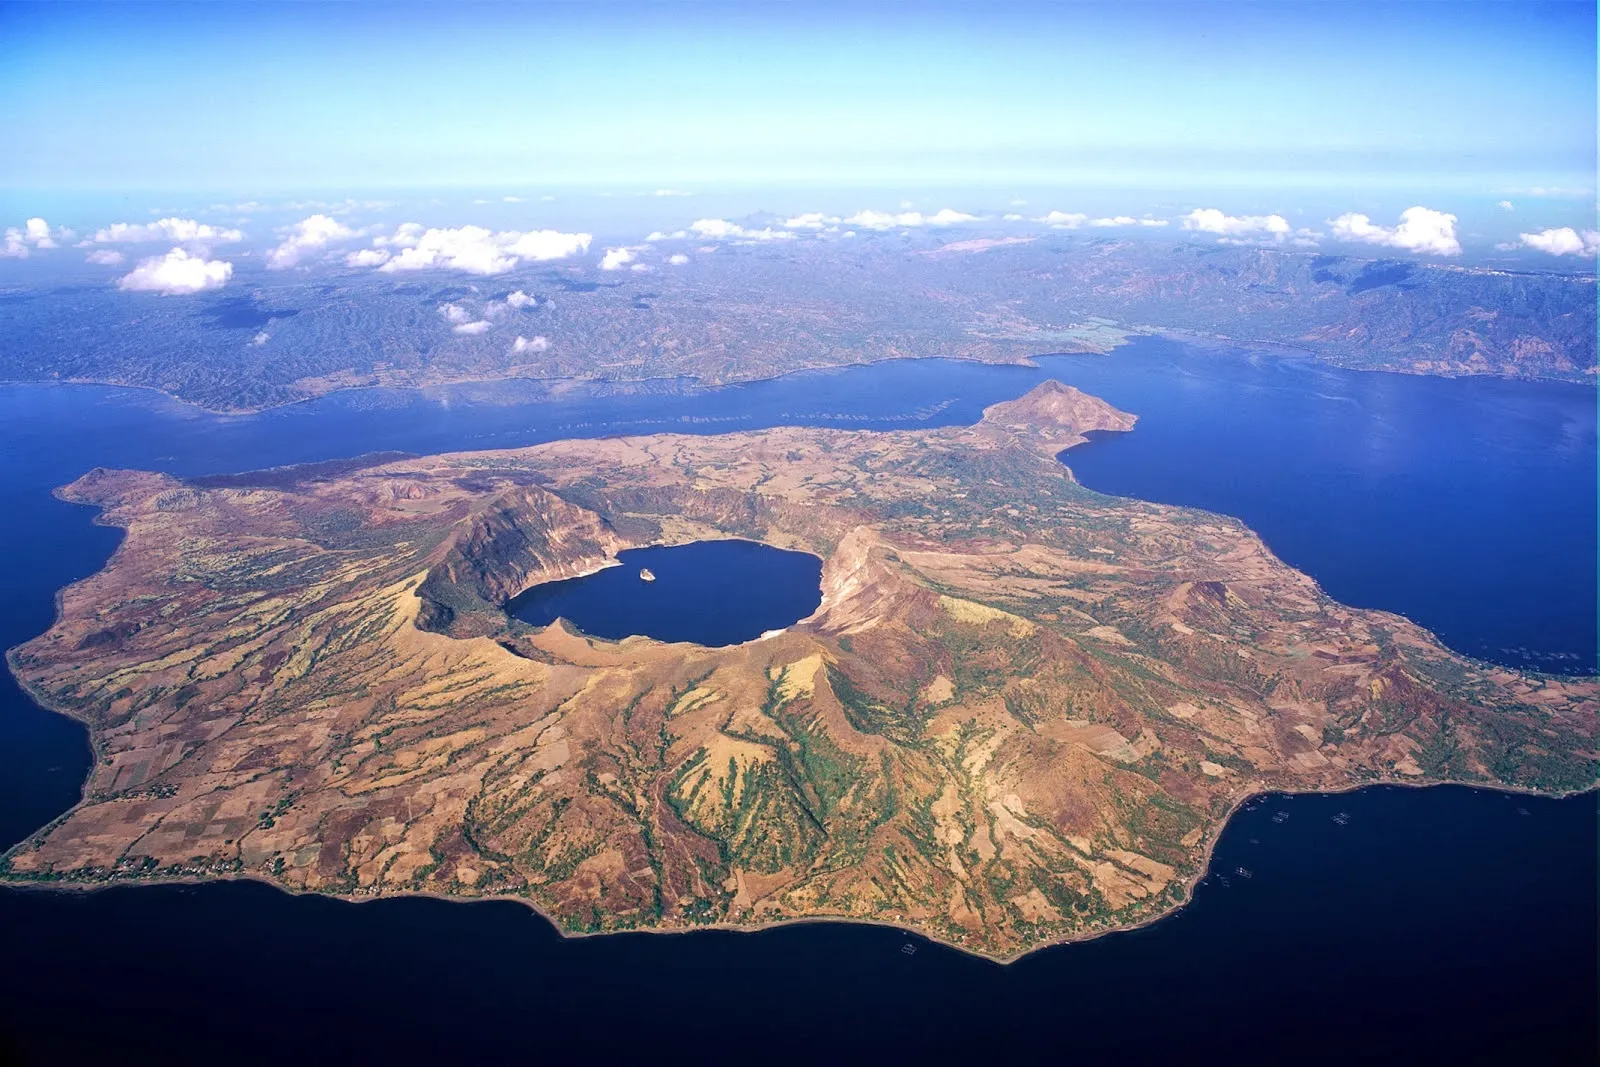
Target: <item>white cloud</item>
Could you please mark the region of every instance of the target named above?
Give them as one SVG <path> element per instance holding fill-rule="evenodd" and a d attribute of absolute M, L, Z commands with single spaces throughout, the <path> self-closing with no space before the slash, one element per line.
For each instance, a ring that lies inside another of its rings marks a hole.
<path fill-rule="evenodd" d="M 659 189 L 653 191 L 652 195 L 656 197 L 685 197 L 692 196 L 692 193 L 685 191 L 667 188 Z"/>
<path fill-rule="evenodd" d="M 1414 206 L 1402 212 L 1399 225 L 1392 229 L 1373 223 L 1368 216 L 1357 213 L 1347 213 L 1329 221 L 1334 238 L 1380 245 L 1415 252 L 1440 255 L 1460 255 L 1461 247 L 1455 231 L 1457 216 L 1420 206 Z"/>
<path fill-rule="evenodd" d="M 521 203 L 525 201 L 524 197 L 513 195 L 506 195 L 501 198 L 504 203 Z"/>
<path fill-rule="evenodd" d="M 384 249 L 370 248 L 348 253 L 345 258 L 345 265 L 352 267 L 363 267 L 380 266 L 390 260 L 390 253 Z"/>
<path fill-rule="evenodd" d="M 602 258 L 600 265 L 601 270 L 616 270 L 634 261 L 636 256 L 633 250 L 625 247 L 607 249 Z"/>
<path fill-rule="evenodd" d="M 548 350 L 551 344 L 548 338 L 541 335 L 531 338 L 527 338 L 519 335 L 515 340 L 511 350 L 516 353 L 529 352 L 542 352 Z"/>
<path fill-rule="evenodd" d="M 706 218 L 693 222 L 689 228 L 702 239 L 733 239 L 759 241 L 790 239 L 794 237 L 794 232 L 766 227 L 760 230 L 752 230 L 727 220 Z"/>
<path fill-rule="evenodd" d="M 973 221 L 978 217 L 948 208 L 944 208 L 929 217 L 915 210 L 894 213 L 863 210 L 848 218 L 841 220 L 845 223 L 875 230 L 886 230 L 894 228 L 912 228 L 924 226 L 944 226 Z"/>
<path fill-rule="evenodd" d="M 1019 221 L 1023 219 L 1022 214 L 1012 213 L 1008 213 L 1002 216 L 1004 221 Z"/>
<path fill-rule="evenodd" d="M 149 224 L 115 223 L 96 232 L 89 240 L 93 243 L 142 243 L 156 241 L 222 243 L 241 241 L 244 235 L 239 230 L 223 228 L 184 218 L 168 217 Z"/>
<path fill-rule="evenodd" d="M 671 239 L 680 239 L 688 236 L 687 230 L 679 230 L 668 233 L 660 231 L 654 231 L 645 238 L 647 243 Z"/>
<path fill-rule="evenodd" d="M 510 293 L 505 300 L 506 304 L 515 309 L 522 309 L 532 306 L 537 306 L 537 298 L 521 290 Z"/>
<path fill-rule="evenodd" d="M 110 250 L 102 249 L 90 251 L 85 257 L 87 262 L 98 265 L 113 266 L 120 265 L 125 258 L 121 252 Z"/>
<path fill-rule="evenodd" d="M 680 253 L 669 256 L 668 263 L 675 266 L 689 263 L 689 256 L 685 254 Z"/>
<path fill-rule="evenodd" d="M 1081 213 L 1070 213 L 1057 210 L 1052 210 L 1045 215 L 1038 217 L 1034 221 L 1041 222 L 1058 229 L 1075 229 L 1088 222 L 1088 216 Z"/>
<path fill-rule="evenodd" d="M 438 308 L 439 314 L 452 324 L 452 332 L 465 335 L 476 335 L 484 333 L 491 328 L 491 322 L 482 318 L 475 319 L 472 313 L 460 305 L 448 302 Z"/>
<path fill-rule="evenodd" d="M 1515 206 L 1510 200 L 1502 200 L 1497 203 L 1498 207 L 1506 211 L 1515 211 Z"/>
<path fill-rule="evenodd" d="M 260 346 L 265 344 L 270 338 L 270 334 L 264 330 L 254 335 L 250 343 L 253 346 Z"/>
<path fill-rule="evenodd" d="M 1164 227 L 1168 225 L 1168 219 L 1138 218 L 1123 215 L 1119 216 L 1098 218 L 1089 221 L 1090 227 L 1104 228 L 1140 226 L 1145 227 Z"/>
<path fill-rule="evenodd" d="M 0 246 L 0 258 L 27 258 L 31 253 L 30 246 L 35 249 L 54 249 L 58 246 L 54 237 L 71 238 L 71 231 L 59 230 L 53 235 L 48 223 L 43 218 L 33 217 L 26 220 L 23 228 L 9 227 L 4 231 L 3 242 Z"/>
<path fill-rule="evenodd" d="M 1192 211 L 1181 219 L 1182 229 L 1228 236 L 1266 234 L 1281 238 L 1289 234 L 1293 228 L 1283 216 L 1275 214 L 1263 216 L 1230 216 L 1215 208 L 1205 208 Z"/>
<path fill-rule="evenodd" d="M 542 262 L 566 258 L 587 251 L 592 239 L 590 234 L 582 233 L 565 233 L 553 230 L 539 230 L 524 232 L 509 231 L 495 236 L 516 259 Z"/>
<path fill-rule="evenodd" d="M 494 232 L 475 226 L 424 229 L 420 224 L 408 223 L 398 227 L 393 235 L 374 239 L 375 246 L 397 248 L 401 250 L 379 268 L 385 272 L 431 269 L 457 270 L 472 274 L 489 275 L 509 271 L 523 261 L 544 261 L 564 258 L 587 250 L 593 238 L 587 233 L 563 233 L 551 230 Z"/>
<path fill-rule="evenodd" d="M 393 234 L 385 236 L 381 235 L 373 239 L 374 246 L 381 247 L 412 248 L 416 247 L 425 231 L 425 227 L 418 223 L 403 223 L 398 226 Z"/>
<path fill-rule="evenodd" d="M 863 210 L 843 220 L 847 224 L 875 230 L 885 230 L 898 227 L 914 227 L 923 225 L 923 216 L 916 211 L 896 213 L 881 212 L 870 210 Z"/>
<path fill-rule="evenodd" d="M 192 255 L 183 248 L 175 248 L 164 255 L 145 258 L 128 274 L 119 279 L 118 287 L 125 290 L 158 292 L 164 295 L 190 294 L 223 286 L 233 272 L 233 265 L 227 261 L 207 260 L 201 255 Z"/>
<path fill-rule="evenodd" d="M 1580 232 L 1571 227 L 1545 229 L 1537 233 L 1520 233 L 1520 246 L 1558 256 L 1573 254 L 1593 257 L 1600 253 L 1600 232 L 1589 230 Z"/>
<path fill-rule="evenodd" d="M 56 247 L 55 243 L 51 238 L 50 228 L 43 218 L 34 217 L 25 221 L 24 239 L 39 249 L 48 249 Z"/>
<path fill-rule="evenodd" d="M 285 240 L 267 254 L 267 265 L 268 269 L 286 269 L 298 265 L 302 258 L 325 249 L 330 242 L 355 237 L 355 232 L 332 217 L 322 214 L 314 214 L 294 224 Z"/>
<path fill-rule="evenodd" d="M 828 225 L 835 224 L 841 221 L 838 217 L 828 216 L 821 212 L 807 212 L 795 216 L 784 221 L 783 226 L 792 229 L 821 229 Z"/>

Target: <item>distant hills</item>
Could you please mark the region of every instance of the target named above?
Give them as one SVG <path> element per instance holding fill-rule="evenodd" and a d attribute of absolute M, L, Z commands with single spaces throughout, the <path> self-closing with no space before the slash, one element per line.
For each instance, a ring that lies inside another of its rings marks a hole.
<path fill-rule="evenodd" d="M 257 410 L 348 388 L 527 378 L 631 381 L 680 376 L 721 384 L 885 359 L 942 356 L 1012 364 L 1051 351 L 1107 351 L 1136 333 L 1169 332 L 1200 340 L 1284 346 L 1345 367 L 1453 375 L 1474 373 L 1592 381 L 1596 363 L 1595 277 L 1329 256 L 1308 251 L 1051 236 L 1021 241 L 966 240 L 943 245 L 924 233 L 828 241 L 802 240 L 699 248 L 684 264 L 640 273 L 542 267 L 483 278 L 438 272 L 396 284 L 389 276 L 331 266 L 291 275 L 243 265 L 228 290 L 168 298 L 92 286 L 0 292 L 0 381 L 92 381 L 147 387 L 217 411 Z"/>

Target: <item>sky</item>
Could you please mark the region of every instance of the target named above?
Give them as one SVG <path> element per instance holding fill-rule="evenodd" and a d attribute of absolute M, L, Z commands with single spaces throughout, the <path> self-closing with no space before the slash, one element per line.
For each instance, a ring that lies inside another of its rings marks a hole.
<path fill-rule="evenodd" d="M 1593 191 L 1596 151 L 1596 65 L 1594 4 L 1591 3 L 1165 4 L 623 4 L 0 4 L 0 123 L 10 147 L 0 164 L 0 188 L 66 190 L 277 190 L 662 184 L 1069 185 L 1163 189 L 1401 189 L 1410 195 L 1529 188 Z"/>
<path fill-rule="evenodd" d="M 51 261 L 129 271 L 118 284 L 162 293 L 228 285 L 228 264 L 342 262 L 388 270 L 436 253 L 466 269 L 517 261 L 524 234 L 565 233 L 567 256 L 602 257 L 656 232 L 738 241 L 968 225 L 1032 232 L 1070 230 L 1307 248 L 1331 246 L 1489 264 L 1526 260 L 1564 269 L 1593 270 L 1600 240 L 1596 218 L 1597 88 L 1594 2 L 1358 2 L 882 3 L 197 3 L 0 3 L 0 282 Z M 417 246 L 429 226 L 448 236 Z"/>

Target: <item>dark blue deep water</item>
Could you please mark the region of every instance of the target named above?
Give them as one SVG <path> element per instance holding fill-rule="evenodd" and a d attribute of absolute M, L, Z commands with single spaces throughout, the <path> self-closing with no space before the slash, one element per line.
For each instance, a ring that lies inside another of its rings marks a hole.
<path fill-rule="evenodd" d="M 756 933 L 634 934 L 567 940 L 521 904 L 400 899 L 355 904 L 286 895 L 263 884 L 122 888 L 86 895 L 23 891 L 0 896 L 0 1029 L 38 1062 L 384 1063 L 1119 1064 L 1593 1064 L 1597 1027 L 1594 797 L 1557 801 L 1447 788 L 1260 799 L 1230 822 L 1191 905 L 1146 929 L 1046 950 L 1004 968 L 885 928 L 816 923 Z"/>
<path fill-rule="evenodd" d="M 1286 561 L 1314 576 L 1328 593 L 1344 603 L 1402 613 L 1432 630 L 1457 651 L 1513 666 L 1561 672 L 1593 673 L 1597 669 L 1596 396 L 1593 386 L 1350 372 L 1263 355 L 1246 359 L 1169 357 L 1169 348 L 1143 356 L 1144 372 L 1129 375 L 1111 359 L 1081 361 L 1063 378 L 1141 417 L 1133 433 L 1104 435 L 1064 457 L 1085 484 L 1105 492 L 1203 508 L 1240 517 Z"/>
<path fill-rule="evenodd" d="M 513 599 L 506 607 L 513 616 L 536 626 L 546 626 L 563 617 L 586 634 L 614 640 L 637 634 L 668 642 L 687 642 L 716 647 L 752 640 L 769 630 L 779 630 L 811 614 L 820 603 L 821 559 L 808 553 L 782 550 L 745 540 L 714 540 L 669 547 L 656 546 L 619 552 L 621 566 L 609 567 L 590 575 L 536 586 Z M 646 568 L 656 577 L 649 583 L 640 578 Z"/>
<path fill-rule="evenodd" d="M 820 924 L 752 935 L 628 936 L 564 942 L 522 906 L 406 900 L 349 905 L 248 884 L 118 890 L 89 895 L 0 891 L 0 1060 L 250 1060 L 492 1062 L 565 1056 L 746 1056 L 780 1060 L 990 1057 L 1094 1060 L 1181 1056 L 1203 1062 L 1593 1062 L 1597 1027 L 1595 796 L 1550 801 L 1450 788 L 1263 800 L 1231 821 L 1192 905 L 1149 929 L 1040 953 L 1004 969 L 930 945 L 907 957 L 904 936 L 885 929 Z M 55 589 L 102 566 L 119 537 L 49 491 L 97 465 L 156 468 L 187 476 L 401 449 L 420 453 L 624 432 L 714 432 L 790 423 L 885 429 L 974 422 L 983 407 L 1057 376 L 1141 416 L 1134 432 L 1107 436 L 1065 457 L 1091 488 L 1235 514 L 1342 601 L 1408 614 L 1462 651 L 1519 665 L 1583 671 L 1595 663 L 1596 447 L 1594 391 L 1569 385 L 1357 374 L 1274 357 L 1203 353 L 1147 339 L 1110 357 L 1048 357 L 1036 368 L 999 368 L 941 361 L 889 364 L 703 392 L 677 382 L 626 391 L 524 384 L 494 389 L 342 394 L 256 417 L 212 417 L 141 392 L 82 386 L 0 386 L 0 646 L 21 642 L 49 625 Z M 75 802 L 90 758 L 82 728 L 34 705 L 0 675 L 0 847 L 19 840 Z"/>

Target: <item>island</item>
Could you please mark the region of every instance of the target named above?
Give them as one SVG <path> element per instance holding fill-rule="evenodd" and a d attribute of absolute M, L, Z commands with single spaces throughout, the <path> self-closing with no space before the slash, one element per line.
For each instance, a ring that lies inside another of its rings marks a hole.
<path fill-rule="evenodd" d="M 62 591 L 51 629 L 8 653 L 11 669 L 37 702 L 88 724 L 95 760 L 81 803 L 4 855 L 3 879 L 69 888 L 176 879 L 257 878 L 297 891 L 360 899 L 412 893 L 525 901 L 568 933 L 737 927 L 820 919 L 888 923 L 996 959 L 1149 921 L 1183 904 L 1233 808 L 1260 791 L 1329 791 L 1382 782 L 1463 782 L 1553 793 L 1595 786 L 1597 680 L 1527 674 L 1461 658 L 1403 617 L 1339 605 L 1232 518 L 1090 492 L 1057 457 L 1093 431 L 1132 431 L 1135 417 L 1050 381 L 967 426 L 890 432 L 787 428 L 725 435 L 625 437 L 426 457 L 393 456 L 190 480 L 136 471 L 95 470 L 59 492 L 126 533 L 104 570 Z M 593 572 L 627 548 L 733 537 L 811 552 L 823 559 L 821 606 L 799 623 L 730 648 L 587 637 L 561 622 L 535 629 L 505 614 L 506 601 L 536 584 Z"/>

